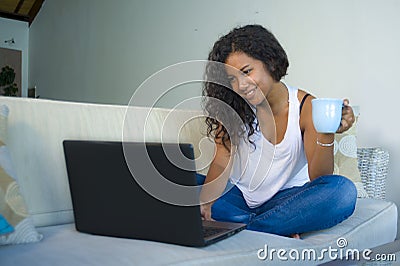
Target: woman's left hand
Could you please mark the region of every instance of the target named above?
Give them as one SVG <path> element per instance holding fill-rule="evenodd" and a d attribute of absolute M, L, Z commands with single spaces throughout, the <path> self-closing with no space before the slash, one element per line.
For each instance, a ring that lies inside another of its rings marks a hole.
<path fill-rule="evenodd" d="M 342 133 L 348 130 L 353 124 L 355 120 L 355 119 L 352 107 L 349 105 L 349 101 L 348 99 L 344 99 L 343 101 L 342 116 L 340 127 L 338 129 L 336 133 Z"/>

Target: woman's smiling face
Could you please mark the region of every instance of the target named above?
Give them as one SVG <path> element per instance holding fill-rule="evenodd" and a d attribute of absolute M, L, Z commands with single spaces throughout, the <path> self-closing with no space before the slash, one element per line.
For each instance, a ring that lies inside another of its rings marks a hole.
<path fill-rule="evenodd" d="M 225 67 L 229 80 L 234 91 L 242 97 L 249 103 L 256 106 L 263 102 L 265 100 L 272 88 L 272 85 L 276 82 L 266 69 L 262 61 L 253 58 L 242 52 L 234 52 L 228 56 Z"/>

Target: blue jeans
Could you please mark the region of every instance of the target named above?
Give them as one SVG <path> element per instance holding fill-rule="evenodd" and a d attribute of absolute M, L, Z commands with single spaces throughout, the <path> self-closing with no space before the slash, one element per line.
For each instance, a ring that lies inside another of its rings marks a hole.
<path fill-rule="evenodd" d="M 342 176 L 336 175 L 326 175 L 318 178 L 300 187 L 294 187 L 280 191 L 269 200 L 260 206 L 255 208 L 249 208 L 245 201 L 241 191 L 235 186 L 225 194 L 220 197 L 213 205 L 211 210 L 213 219 L 220 221 L 238 222 L 247 224 L 247 229 L 287 236 L 297 233 L 301 233 L 329 228 L 341 222 L 350 216 L 354 211 L 356 201 L 357 193 L 355 186 L 350 180 Z"/>

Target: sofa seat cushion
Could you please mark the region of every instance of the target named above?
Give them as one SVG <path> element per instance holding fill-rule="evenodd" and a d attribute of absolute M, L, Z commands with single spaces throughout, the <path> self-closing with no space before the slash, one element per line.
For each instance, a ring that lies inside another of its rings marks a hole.
<path fill-rule="evenodd" d="M 282 248 L 287 250 L 296 249 L 300 251 L 304 249 L 315 249 L 318 253 L 321 249 L 330 247 L 337 248 L 336 242 L 338 238 L 345 238 L 348 243 L 348 248 L 356 248 L 361 249 L 370 248 L 393 241 L 396 235 L 397 221 L 397 207 L 391 202 L 373 199 L 358 199 L 355 212 L 351 217 L 335 227 L 326 230 L 304 234 L 300 240 L 269 234 L 245 230 L 229 238 L 204 248 L 194 248 L 148 241 L 97 236 L 77 232 L 73 224 L 58 225 L 38 228 L 45 236 L 44 240 L 38 243 L 18 246 L 7 246 L 0 248 L 0 262 L 1 266 L 22 265 L 107 265 L 158 265 L 197 265 L 201 264 L 214 265 L 245 265 L 269 262 L 259 260 L 257 255 L 258 251 L 268 245 L 269 250 Z M 296 265 L 319 265 L 321 261 L 297 261 Z M 289 261 L 279 261 L 277 257 L 273 257 L 274 264 L 287 264 Z M 330 259 L 326 256 L 325 261 Z"/>

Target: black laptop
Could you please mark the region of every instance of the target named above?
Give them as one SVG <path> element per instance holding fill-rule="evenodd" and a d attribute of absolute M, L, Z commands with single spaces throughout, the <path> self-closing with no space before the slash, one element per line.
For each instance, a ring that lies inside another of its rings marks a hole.
<path fill-rule="evenodd" d="M 170 144 L 150 143 L 87 141 L 65 140 L 63 143 L 75 220 L 76 229 L 81 232 L 99 235 L 157 241 L 188 246 L 204 246 L 230 236 L 244 229 L 245 224 L 208 221 L 202 221 L 199 204 L 188 204 L 184 206 L 155 196 L 141 183 L 147 183 L 142 180 L 153 180 L 153 185 L 160 181 L 156 173 L 164 177 L 158 188 L 161 192 L 165 188 L 165 192 L 179 197 L 177 191 L 168 191 L 168 187 L 172 184 L 177 184 L 183 186 L 197 186 L 196 175 L 194 171 L 194 160 L 193 147 L 189 144 Z M 182 152 L 190 167 L 183 167 L 171 162 L 171 155 L 177 151 Z M 184 197 L 193 197 L 186 200 L 199 202 L 199 188 L 193 193 Z M 155 170 L 143 171 L 151 164 L 145 163 L 150 159 Z M 126 152 L 130 153 L 130 158 L 126 159 Z M 134 171 L 135 178 L 131 175 Z"/>

